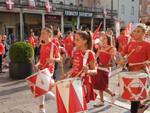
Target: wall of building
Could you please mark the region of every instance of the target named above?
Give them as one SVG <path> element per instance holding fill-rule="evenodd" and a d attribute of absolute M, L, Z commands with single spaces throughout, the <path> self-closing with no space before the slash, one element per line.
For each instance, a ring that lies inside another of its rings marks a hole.
<path fill-rule="evenodd" d="M 1 17 L 0 20 L 0 34 L 2 34 L 6 32 L 7 32 L 7 28 L 12 28 L 15 30 L 12 32 L 16 35 L 15 33 L 17 32 L 17 26 L 18 26 L 20 21 L 19 14 L 20 13 L 6 13 L 0 12 Z"/>
<path fill-rule="evenodd" d="M 146 22 L 150 23 L 150 0 L 141 0 L 141 2 L 140 7 L 141 5 L 140 15 L 141 21 L 144 23 L 148 23 Z"/>
<path fill-rule="evenodd" d="M 135 1 L 129 0 L 119 0 L 119 8 L 118 12 L 119 10 L 118 18 L 122 23 L 122 25 L 127 25 L 129 21 L 130 22 L 135 23 L 139 22 L 139 0 L 133 0 Z"/>
<path fill-rule="evenodd" d="M 62 2 L 67 5 L 70 5 L 71 3 L 74 4 L 76 3 L 76 0 L 52 0 L 53 3 L 58 3 Z"/>

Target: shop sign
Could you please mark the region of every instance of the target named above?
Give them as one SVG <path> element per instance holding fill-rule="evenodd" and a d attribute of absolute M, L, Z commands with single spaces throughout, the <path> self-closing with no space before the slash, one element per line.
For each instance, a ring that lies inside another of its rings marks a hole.
<path fill-rule="evenodd" d="M 65 11 L 64 14 L 66 16 L 78 16 L 78 11 Z"/>
<path fill-rule="evenodd" d="M 60 16 L 50 15 L 45 15 L 45 22 L 48 23 L 54 22 L 55 23 L 60 23 L 61 19 L 61 17 Z"/>
<path fill-rule="evenodd" d="M 93 13 L 88 12 L 84 12 L 72 11 L 66 10 L 64 13 L 65 16 L 74 16 L 87 17 L 92 17 L 93 15 Z"/>
<path fill-rule="evenodd" d="M 85 12 L 79 12 L 79 16 L 84 17 L 92 17 L 93 15 L 93 13 Z"/>

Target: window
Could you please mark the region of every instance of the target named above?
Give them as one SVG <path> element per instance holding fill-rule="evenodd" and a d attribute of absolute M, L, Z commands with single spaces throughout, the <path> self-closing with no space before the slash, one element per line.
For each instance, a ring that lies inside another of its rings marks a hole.
<path fill-rule="evenodd" d="M 134 15 L 134 7 L 132 5 L 131 10 L 131 15 Z"/>
<path fill-rule="evenodd" d="M 85 0 L 79 0 L 80 4 L 83 4 L 83 1 Z"/>
<path fill-rule="evenodd" d="M 125 14 L 125 6 L 123 5 L 121 5 L 121 13 L 124 14 Z"/>
<path fill-rule="evenodd" d="M 147 8 L 147 12 L 150 16 L 150 5 L 148 5 Z"/>

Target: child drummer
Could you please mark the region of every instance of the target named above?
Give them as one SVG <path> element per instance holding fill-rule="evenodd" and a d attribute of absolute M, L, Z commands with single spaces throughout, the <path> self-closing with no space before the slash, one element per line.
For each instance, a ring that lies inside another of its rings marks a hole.
<path fill-rule="evenodd" d="M 37 67 L 39 65 L 40 66 L 40 70 L 47 68 L 49 69 L 50 73 L 54 74 L 55 62 L 61 61 L 60 60 L 60 56 L 59 51 L 55 44 L 51 41 L 51 37 L 53 36 L 53 32 L 52 29 L 47 28 L 43 28 L 41 31 L 40 41 L 41 41 L 40 57 L 40 59 L 39 63 L 36 64 Z M 39 112 L 37 113 L 46 113 L 44 108 L 45 96 L 40 96 L 39 99 Z"/>
<path fill-rule="evenodd" d="M 132 37 L 133 39 L 127 46 L 124 50 L 123 53 L 123 55 L 127 55 L 126 60 L 121 60 L 120 64 L 124 64 L 127 60 L 128 62 L 128 66 L 129 64 L 128 69 L 130 71 L 143 71 L 147 72 L 146 70 L 149 64 L 146 62 L 149 62 L 150 60 L 150 43 L 144 40 L 146 31 L 146 28 L 144 24 L 138 24 L 132 34 Z M 140 105 L 140 100 L 136 101 L 131 101 L 131 113 L 137 113 L 139 108 L 140 108 L 141 104 Z"/>
<path fill-rule="evenodd" d="M 75 35 L 75 48 L 76 48 L 73 54 L 73 66 L 71 70 L 67 72 L 66 76 L 75 77 L 81 77 L 82 75 L 83 81 L 83 85 L 86 91 L 86 102 L 89 102 L 90 100 L 94 100 L 96 96 L 93 90 L 93 85 L 91 81 L 91 76 L 89 75 L 93 75 L 97 73 L 96 66 L 96 61 L 94 52 L 90 49 L 92 49 L 92 41 L 90 32 L 82 31 L 77 31 Z M 86 59 L 85 60 L 85 55 L 88 51 L 88 55 Z"/>

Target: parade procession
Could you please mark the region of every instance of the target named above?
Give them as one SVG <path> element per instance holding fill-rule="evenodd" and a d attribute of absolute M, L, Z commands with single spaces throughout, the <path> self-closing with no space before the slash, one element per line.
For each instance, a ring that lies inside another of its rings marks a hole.
<path fill-rule="evenodd" d="M 110 113 L 150 113 L 150 0 L 0 0 L 0 113 Z"/>

